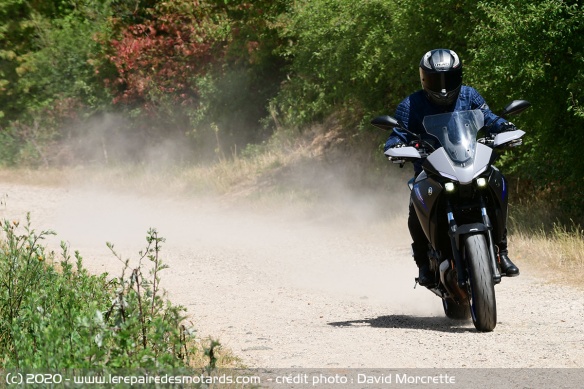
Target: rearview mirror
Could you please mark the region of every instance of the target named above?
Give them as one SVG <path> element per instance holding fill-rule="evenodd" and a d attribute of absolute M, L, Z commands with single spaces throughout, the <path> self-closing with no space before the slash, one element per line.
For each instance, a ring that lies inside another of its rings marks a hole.
<path fill-rule="evenodd" d="M 401 127 L 399 123 L 396 119 L 392 117 L 387 115 L 382 115 L 384 116 L 379 116 L 373 119 L 370 123 L 374 126 L 381 129 L 390 131 L 395 127 Z"/>
<path fill-rule="evenodd" d="M 514 115 L 518 114 L 522 112 L 531 106 L 531 105 L 528 101 L 524 100 L 514 100 L 503 109 L 499 116 L 503 117 L 509 115 Z"/>

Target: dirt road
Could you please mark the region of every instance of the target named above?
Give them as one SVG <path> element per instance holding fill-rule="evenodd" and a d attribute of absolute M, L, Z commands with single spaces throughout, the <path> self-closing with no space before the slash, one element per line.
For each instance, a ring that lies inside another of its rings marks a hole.
<path fill-rule="evenodd" d="M 414 289 L 415 266 L 409 255 L 409 243 L 404 210 L 394 204 L 405 205 L 405 200 L 399 199 L 382 209 L 367 206 L 367 199 L 352 199 L 334 214 L 311 215 L 307 218 L 295 211 L 261 213 L 188 200 L 160 200 L 88 190 L 3 184 L 1 189 L 5 202 L 0 211 L 1 218 L 24 220 L 29 210 L 36 230 L 51 228 L 59 235 L 47 244 L 56 246 L 59 240 L 66 241 L 85 258 L 85 265 L 93 271 L 118 275 L 122 266 L 107 249 L 105 242 L 112 242 L 124 257 L 137 258 L 138 249 L 144 248 L 147 228 L 155 227 L 166 240 L 162 254 L 169 267 L 162 275 L 163 283 L 173 301 L 186 307 L 200 335 L 217 337 L 250 367 L 336 367 L 402 368 L 407 367 L 584 367 L 584 292 L 548 284 L 518 259 L 523 275 L 513 279 L 505 279 L 497 286 L 498 324 L 493 333 L 477 333 L 470 322 L 454 322 L 443 317 L 440 300 L 423 288 Z"/>

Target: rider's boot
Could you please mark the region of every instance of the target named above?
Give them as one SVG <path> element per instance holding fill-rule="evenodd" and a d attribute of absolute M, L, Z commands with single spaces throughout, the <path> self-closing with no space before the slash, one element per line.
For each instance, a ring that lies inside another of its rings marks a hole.
<path fill-rule="evenodd" d="M 429 259 L 426 250 L 416 250 L 415 244 L 412 245 L 413 256 L 417 266 L 419 270 L 417 281 L 421 286 L 427 286 L 431 285 L 435 283 L 435 277 L 434 272 L 432 272 L 430 268 Z"/>
<path fill-rule="evenodd" d="M 518 268 L 511 260 L 508 256 L 508 255 L 507 251 L 501 251 L 499 254 L 500 263 L 501 269 L 501 274 L 505 276 L 510 277 L 518 276 L 520 273 Z"/>
<path fill-rule="evenodd" d="M 519 270 L 517 266 L 512 262 L 508 255 L 507 240 L 507 230 L 508 229 L 504 228 L 502 237 L 501 241 L 497 244 L 499 251 L 499 259 L 501 270 L 501 275 L 509 277 L 514 277 L 519 275 Z"/>
<path fill-rule="evenodd" d="M 429 264 L 422 264 L 424 265 L 419 265 L 419 270 L 418 281 L 419 285 L 423 286 L 427 286 L 431 285 L 435 283 L 435 278 L 433 273 L 430 269 Z"/>

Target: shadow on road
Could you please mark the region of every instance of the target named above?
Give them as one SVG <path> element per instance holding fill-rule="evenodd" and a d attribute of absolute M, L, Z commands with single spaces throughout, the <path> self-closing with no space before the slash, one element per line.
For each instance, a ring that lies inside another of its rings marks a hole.
<path fill-rule="evenodd" d="M 404 315 L 389 315 L 385 316 L 380 316 L 376 318 L 372 318 L 328 323 L 332 327 L 349 327 L 368 326 L 376 328 L 391 328 L 414 329 L 418 329 L 453 333 L 474 332 L 475 330 L 470 320 L 466 321 L 464 320 L 460 321 L 449 319 L 445 317 L 424 317 Z"/>

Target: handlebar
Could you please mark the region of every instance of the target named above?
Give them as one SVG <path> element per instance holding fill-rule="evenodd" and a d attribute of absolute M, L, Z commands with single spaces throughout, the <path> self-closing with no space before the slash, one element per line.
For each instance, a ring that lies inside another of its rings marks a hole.
<path fill-rule="evenodd" d="M 481 143 L 492 148 L 494 143 L 494 136 L 490 136 L 492 137 L 486 137 L 477 139 L 477 142 Z"/>

